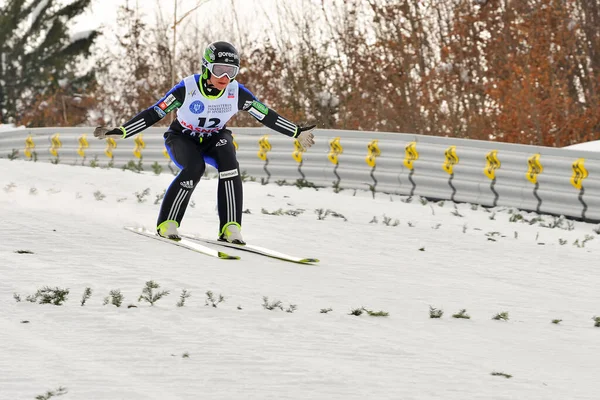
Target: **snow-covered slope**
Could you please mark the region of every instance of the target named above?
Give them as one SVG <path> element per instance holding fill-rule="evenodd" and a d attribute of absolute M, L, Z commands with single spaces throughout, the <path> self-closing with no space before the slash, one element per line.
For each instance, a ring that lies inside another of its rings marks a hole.
<path fill-rule="evenodd" d="M 363 192 L 304 189 L 245 182 L 244 238 L 249 242 L 301 256 L 319 257 L 319 265 L 299 265 L 234 251 L 242 260 L 218 260 L 127 232 L 123 225 L 154 227 L 159 206 L 157 200 L 171 181 L 171 175 L 0 160 L 0 399 L 30 399 L 63 389 L 66 399 L 250 399 L 597 399 L 600 387 L 600 330 L 591 318 L 600 314 L 600 270 L 597 257 L 600 246 L 595 225 L 565 221 L 553 229 L 541 225 L 558 224 L 556 218 L 523 214 L 504 208 L 488 210 L 466 204 L 409 202 L 403 197 Z M 206 179 L 197 187 L 181 231 L 216 238 L 216 179 Z M 43 305 L 25 301 L 27 296 L 46 286 L 69 289 L 68 300 L 61 306 Z M 139 298 L 146 283 L 152 280 L 171 293 L 152 306 Z M 102 304 L 112 289 L 125 296 L 122 307 Z M 207 290 L 226 299 L 216 307 L 206 306 Z M 348 315 L 359 308 L 386 312 L 390 316 Z M 284 310 L 265 310 L 264 299 L 281 301 Z M 176 305 L 184 288 L 192 294 L 181 308 Z M 430 319 L 430 306 L 445 311 L 441 319 Z M 492 320 L 500 311 L 509 313 L 509 321 Z M 463 308 L 472 319 L 451 318 Z M 81 306 L 84 289 L 92 288 L 92 296 Z M 319 212 L 334 212 L 319 220 Z"/>

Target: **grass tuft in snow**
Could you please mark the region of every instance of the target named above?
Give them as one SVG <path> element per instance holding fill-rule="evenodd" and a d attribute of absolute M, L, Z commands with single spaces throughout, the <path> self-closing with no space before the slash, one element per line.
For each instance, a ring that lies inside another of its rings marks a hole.
<path fill-rule="evenodd" d="M 283 306 L 281 301 L 277 300 L 270 302 L 267 296 L 263 296 L 263 305 L 262 303 L 263 308 L 267 310 L 271 310 L 278 309 L 283 310 Z"/>
<path fill-rule="evenodd" d="M 207 291 L 206 294 L 205 306 L 213 305 L 211 306 L 216 309 L 218 304 L 225 301 L 225 298 L 221 293 L 218 298 L 215 297 L 212 291 Z"/>
<path fill-rule="evenodd" d="M 375 317 L 385 317 L 389 316 L 389 313 L 385 311 L 379 310 L 381 311 L 374 311 L 370 310 L 365 307 L 361 307 L 361 308 L 352 309 L 349 314 L 349 315 L 358 316 L 362 315 L 363 313 L 367 313 L 367 315 Z"/>
<path fill-rule="evenodd" d="M 330 312 L 334 310 L 331 308 L 324 308 L 320 310 L 320 314 L 321 313 L 325 314 Z"/>
<path fill-rule="evenodd" d="M 187 289 L 183 289 L 181 294 L 180 295 L 180 299 L 176 304 L 177 307 L 183 307 L 185 304 L 186 298 L 187 300 L 190 296 L 191 298 L 191 293 L 188 292 Z"/>
<path fill-rule="evenodd" d="M 152 165 L 151 167 L 155 175 L 159 175 L 162 173 L 163 169 L 163 168 L 156 160 Z"/>
<path fill-rule="evenodd" d="M 143 165 L 141 157 L 137 163 L 135 161 L 131 160 L 125 165 L 122 167 L 122 171 L 129 170 L 136 173 L 144 172 Z"/>
<path fill-rule="evenodd" d="M 294 185 L 298 188 L 300 189 L 305 188 L 312 188 L 318 191 L 318 187 L 312 182 L 305 180 L 307 179 L 302 179 L 300 178 L 298 179 L 297 179 Z"/>
<path fill-rule="evenodd" d="M 444 311 L 440 309 L 437 309 L 431 306 L 429 306 L 429 314 L 430 318 L 434 319 L 438 319 L 443 317 Z"/>
<path fill-rule="evenodd" d="M 469 319 L 471 318 L 467 313 L 466 309 L 462 309 L 457 313 L 452 315 L 453 318 L 462 319 Z"/>
<path fill-rule="evenodd" d="M 137 199 L 138 203 L 143 203 L 146 201 L 146 197 L 150 194 L 150 188 L 146 188 L 142 193 L 136 192 L 135 195 Z"/>
<path fill-rule="evenodd" d="M 490 374 L 493 376 L 502 376 L 508 379 L 512 378 L 512 375 L 501 372 L 495 372 L 495 371 Z"/>
<path fill-rule="evenodd" d="M 561 319 L 553 319 L 552 322 L 554 324 L 560 324 L 560 322 L 564 321 Z"/>
<path fill-rule="evenodd" d="M 108 296 L 104 298 L 103 305 L 111 304 L 117 307 L 121 307 L 122 304 L 124 299 L 124 296 L 119 289 L 115 289 L 110 291 Z"/>
<path fill-rule="evenodd" d="M 11 153 L 7 154 L 7 158 L 11 161 L 18 159 L 19 154 L 19 150 L 17 149 L 13 149 Z"/>
<path fill-rule="evenodd" d="M 297 305 L 292 304 L 291 303 L 285 311 L 288 313 L 292 313 L 297 310 Z"/>
<path fill-rule="evenodd" d="M 464 217 L 458 210 L 458 209 L 455 203 L 454 207 L 454 211 L 451 212 L 451 214 L 457 217 Z"/>
<path fill-rule="evenodd" d="M 383 311 L 384 310 L 376 311 L 369 310 L 365 308 L 364 310 L 366 311 L 369 316 L 378 317 L 385 317 L 389 316 L 389 312 Z"/>
<path fill-rule="evenodd" d="M 34 294 L 26 297 L 26 300 L 33 303 L 46 304 L 50 304 L 58 306 L 62 305 L 67 299 L 69 293 L 69 289 L 62 289 L 57 287 L 53 288 L 47 286 L 40 289 Z M 13 297 L 17 296 L 20 300 L 20 295 L 16 294 Z"/>
<path fill-rule="evenodd" d="M 60 387 L 54 391 L 48 391 L 43 395 L 39 395 L 35 397 L 35 400 L 48 400 L 54 397 L 56 397 L 64 395 L 68 393 L 67 389 L 63 387 Z"/>
<path fill-rule="evenodd" d="M 155 199 L 154 204 L 157 205 L 161 203 L 166 193 L 166 188 L 161 194 L 157 194 L 155 197 Z"/>
<path fill-rule="evenodd" d="M 81 302 L 81 306 L 84 306 L 87 300 L 91 297 L 92 293 L 92 289 L 88 287 L 86 287 L 82 296 Z"/>
<path fill-rule="evenodd" d="M 600 317 L 595 316 L 591 319 L 595 322 L 594 326 L 596 327 L 600 327 Z"/>
<path fill-rule="evenodd" d="M 325 220 L 327 216 L 331 215 L 331 216 L 342 219 L 346 222 L 348 221 L 346 217 L 343 215 L 334 211 L 329 209 L 325 210 L 321 208 L 319 209 L 315 209 L 315 213 L 317 214 L 317 219 L 320 220 Z"/>
<path fill-rule="evenodd" d="M 400 223 L 401 222 L 397 219 L 395 219 L 392 223 L 392 218 L 385 215 L 383 217 L 383 221 L 382 223 L 387 226 L 391 226 L 395 227 L 399 225 Z"/>
<path fill-rule="evenodd" d="M 167 291 L 154 292 L 154 290 L 160 288 L 159 284 L 151 280 L 151 281 L 146 282 L 146 286 L 143 289 L 142 294 L 138 297 L 138 302 L 144 301 L 148 302 L 152 306 L 160 299 L 165 296 L 166 296 L 171 292 Z"/>
<path fill-rule="evenodd" d="M 32 251 L 28 250 L 16 250 L 15 253 L 20 254 L 35 254 Z"/>
<path fill-rule="evenodd" d="M 358 316 L 362 315 L 364 311 L 363 312 L 364 308 L 365 307 L 361 307 L 361 308 L 352 309 L 349 314 L 349 315 Z"/>
<path fill-rule="evenodd" d="M 101 201 L 102 200 L 106 197 L 102 192 L 98 190 L 99 191 L 94 192 L 94 196 L 97 201 Z"/>
<path fill-rule="evenodd" d="M 493 320 L 499 320 L 508 321 L 509 319 L 509 313 L 507 312 L 501 312 L 492 317 Z"/>

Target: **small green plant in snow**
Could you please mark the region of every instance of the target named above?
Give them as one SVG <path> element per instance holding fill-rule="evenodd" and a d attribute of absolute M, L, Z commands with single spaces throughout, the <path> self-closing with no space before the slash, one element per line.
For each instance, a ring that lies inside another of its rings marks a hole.
<path fill-rule="evenodd" d="M 101 201 L 102 200 L 106 197 L 102 192 L 98 190 L 99 191 L 94 192 L 94 196 L 97 201 Z"/>
<path fill-rule="evenodd" d="M 183 289 L 181 294 L 180 295 L 180 300 L 176 303 L 177 307 L 183 307 L 185 303 L 186 299 L 189 299 L 187 298 L 191 297 L 191 293 L 188 292 L 187 289 Z"/>
<path fill-rule="evenodd" d="M 82 296 L 81 302 L 81 306 L 84 306 L 87 300 L 91 297 L 92 293 L 92 289 L 88 287 L 86 287 Z"/>
<path fill-rule="evenodd" d="M 146 188 L 142 193 L 136 192 L 135 195 L 137 199 L 138 203 L 142 203 L 146 201 L 146 195 L 147 197 L 150 193 L 150 189 L 148 188 Z"/>
<path fill-rule="evenodd" d="M 431 306 L 429 306 L 429 314 L 430 318 L 434 319 L 438 319 L 443 317 L 444 311 L 440 309 L 437 309 Z"/>
<path fill-rule="evenodd" d="M 501 312 L 492 317 L 493 320 L 499 320 L 508 321 L 509 319 L 509 313 L 507 312 Z"/>
<path fill-rule="evenodd" d="M 263 307 L 267 310 L 271 310 L 278 309 L 283 310 L 283 306 L 281 301 L 277 300 L 270 302 L 267 296 L 263 296 Z"/>
<path fill-rule="evenodd" d="M 148 302 L 152 306 L 160 299 L 165 296 L 166 296 L 171 292 L 167 291 L 154 292 L 161 287 L 159 284 L 151 280 L 151 281 L 146 282 L 146 286 L 143 289 L 142 294 L 138 297 L 138 302 L 144 301 Z"/>
<path fill-rule="evenodd" d="M 117 307 L 121 307 L 122 303 L 124 299 L 124 296 L 119 289 L 115 289 L 117 290 L 112 290 L 109 292 L 109 296 L 105 297 L 104 300 L 103 305 L 111 304 Z"/>
<path fill-rule="evenodd" d="M 60 387 L 54 391 L 48 391 L 43 395 L 39 395 L 35 397 L 35 400 L 48 400 L 54 397 L 62 396 L 68 393 L 67 389 L 63 387 Z"/>
<path fill-rule="evenodd" d="M 466 309 L 462 309 L 457 313 L 452 315 L 453 318 L 462 319 L 469 319 L 471 318 L 467 313 Z"/>
<path fill-rule="evenodd" d="M 211 306 L 216 309 L 218 304 L 225 301 L 225 297 L 224 296 L 220 294 L 218 298 L 215 297 L 212 291 L 207 291 L 206 294 L 205 306 L 213 305 Z"/>

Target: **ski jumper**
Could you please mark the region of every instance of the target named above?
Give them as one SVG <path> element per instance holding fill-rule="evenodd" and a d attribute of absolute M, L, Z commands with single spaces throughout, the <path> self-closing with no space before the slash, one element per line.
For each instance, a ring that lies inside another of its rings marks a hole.
<path fill-rule="evenodd" d="M 243 110 L 249 113 L 257 120 L 267 127 L 290 137 L 296 137 L 299 130 L 297 126 L 257 100 L 253 94 L 236 80 L 231 81 L 224 90 L 219 91 L 208 84 L 198 73 L 185 78 L 152 106 L 141 112 L 121 127 L 125 138 L 133 136 L 161 120 L 170 112 L 177 109 L 177 116 L 164 134 L 166 148 L 171 159 L 181 170 L 168 188 L 163 199 L 158 217 L 157 226 L 168 220 L 175 220 L 180 226 L 193 191 L 204 173 L 207 162 L 218 170 L 218 186 L 217 201 L 221 232 L 225 225 L 233 222 L 241 225 L 242 219 L 243 193 L 241 176 L 231 132 L 225 125 L 238 111 Z"/>

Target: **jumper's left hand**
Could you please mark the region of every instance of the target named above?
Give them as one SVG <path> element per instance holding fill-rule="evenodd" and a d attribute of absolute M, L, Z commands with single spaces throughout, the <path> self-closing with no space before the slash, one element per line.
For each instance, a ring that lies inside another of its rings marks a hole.
<path fill-rule="evenodd" d="M 298 127 L 298 134 L 296 138 L 301 146 L 306 150 L 315 144 L 313 132 L 317 125 L 311 125 L 304 127 Z"/>

